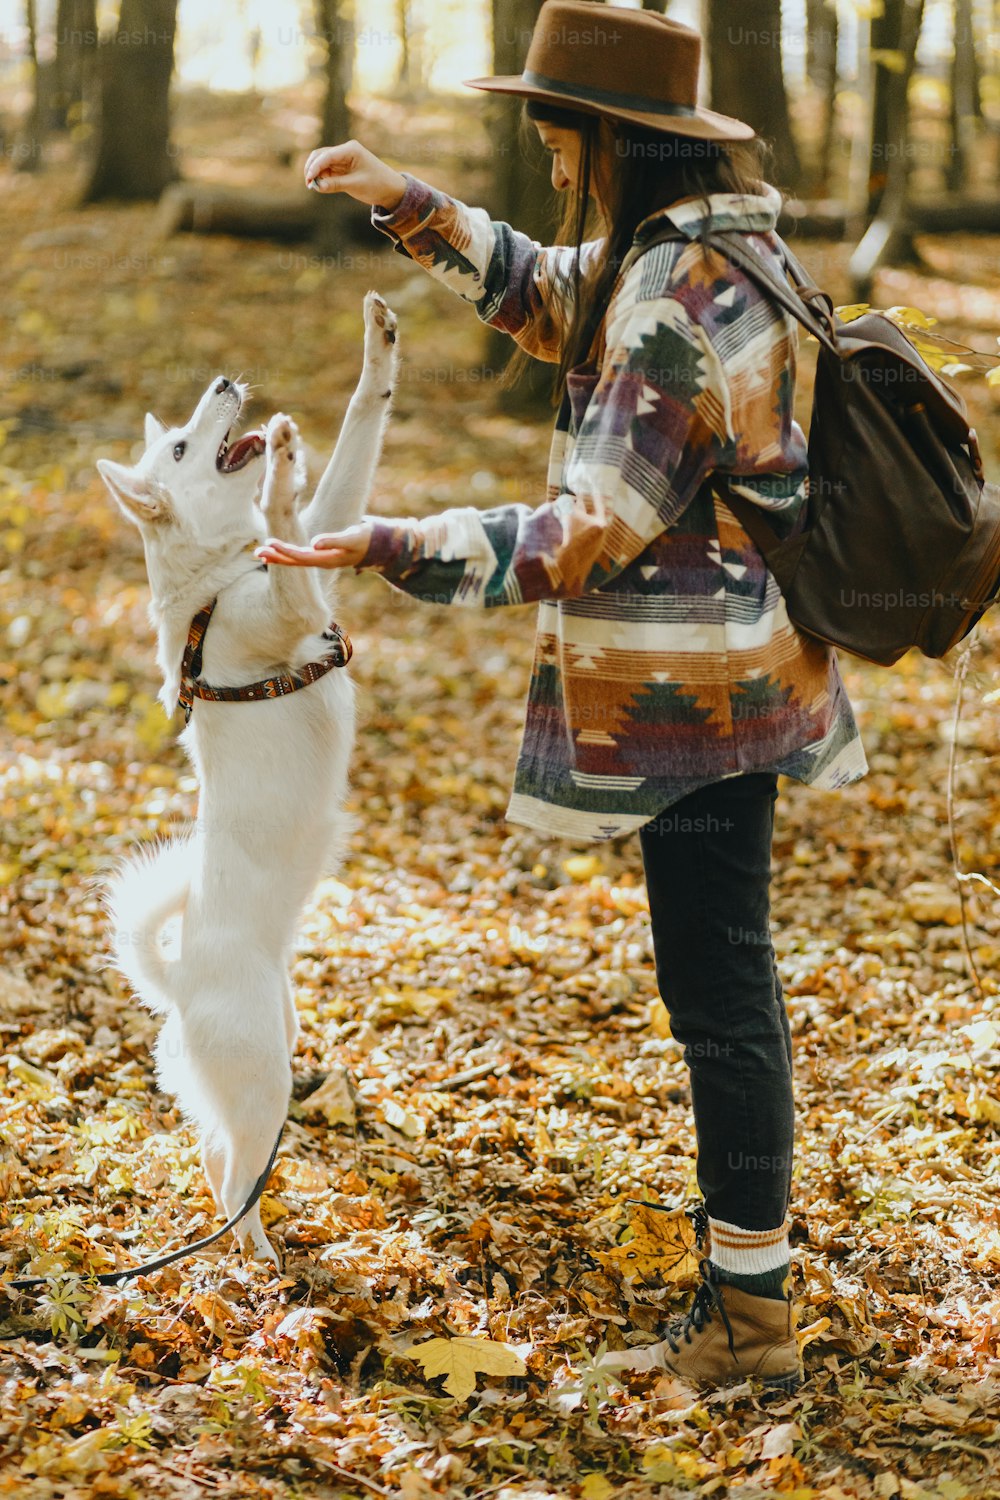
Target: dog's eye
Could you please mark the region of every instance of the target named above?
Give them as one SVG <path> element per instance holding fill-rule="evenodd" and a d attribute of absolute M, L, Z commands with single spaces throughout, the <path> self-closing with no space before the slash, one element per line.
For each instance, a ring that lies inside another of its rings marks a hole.
<path fill-rule="evenodd" d="M 182 441 L 176 444 L 173 449 L 173 456 L 176 461 L 180 461 L 182 458 L 186 450 L 186 442 Z"/>

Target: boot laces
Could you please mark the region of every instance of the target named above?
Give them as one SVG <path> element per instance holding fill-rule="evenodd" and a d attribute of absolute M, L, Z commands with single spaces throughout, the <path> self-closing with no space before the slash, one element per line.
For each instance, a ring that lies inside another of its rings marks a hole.
<path fill-rule="evenodd" d="M 703 1281 L 697 1291 L 690 1309 L 681 1322 L 666 1330 L 666 1340 L 675 1356 L 681 1352 L 678 1340 L 683 1338 L 686 1344 L 691 1344 L 692 1333 L 699 1333 L 708 1325 L 717 1309 L 726 1328 L 730 1351 L 735 1359 L 735 1349 L 732 1329 L 711 1263 L 707 1256 L 699 1259 L 699 1271 Z"/>
<path fill-rule="evenodd" d="M 703 1201 L 695 1201 L 685 1211 L 692 1223 L 698 1248 L 702 1249 L 709 1227 L 709 1217 Z"/>

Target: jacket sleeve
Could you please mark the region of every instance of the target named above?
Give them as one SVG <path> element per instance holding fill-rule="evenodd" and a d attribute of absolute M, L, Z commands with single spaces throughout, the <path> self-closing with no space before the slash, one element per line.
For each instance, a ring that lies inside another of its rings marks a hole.
<path fill-rule="evenodd" d="M 551 363 L 559 359 L 558 327 L 550 311 L 554 299 L 565 299 L 573 258 L 572 247 L 544 247 L 505 223 L 491 220 L 485 209 L 470 208 L 406 173 L 407 186 L 401 202 L 391 211 L 373 207 L 370 222 L 394 241 L 394 248 L 425 268 L 438 280 L 473 305 L 482 321 L 512 336 L 528 354 Z M 581 247 L 581 267 L 583 271 L 600 246 L 598 240 Z"/>
<path fill-rule="evenodd" d="M 578 596 L 606 584 L 639 556 L 660 533 L 674 524 L 693 498 L 707 474 L 731 448 L 729 392 L 722 363 L 704 331 L 675 296 L 663 295 L 609 315 L 606 352 L 600 376 L 588 403 L 564 475 L 565 491 L 535 508 L 518 503 L 484 511 L 462 506 L 419 520 L 371 519 L 371 544 L 360 566 L 378 571 L 397 588 L 428 602 L 487 607 Z M 630 281 L 634 287 L 640 271 L 635 267 L 617 303 L 622 308 Z"/>

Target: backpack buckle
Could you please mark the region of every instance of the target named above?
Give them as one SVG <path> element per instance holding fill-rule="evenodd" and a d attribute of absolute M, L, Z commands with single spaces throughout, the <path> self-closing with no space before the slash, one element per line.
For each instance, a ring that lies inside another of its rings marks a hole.
<path fill-rule="evenodd" d="M 967 443 L 976 478 L 981 483 L 985 482 L 985 475 L 981 452 L 976 431 L 975 429 L 970 427 Z"/>

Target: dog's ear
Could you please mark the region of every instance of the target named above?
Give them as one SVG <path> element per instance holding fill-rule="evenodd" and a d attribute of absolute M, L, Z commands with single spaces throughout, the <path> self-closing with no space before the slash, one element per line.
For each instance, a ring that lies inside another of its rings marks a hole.
<path fill-rule="evenodd" d="M 168 430 L 165 424 L 152 414 L 148 412 L 145 417 L 145 441 L 147 449 L 161 436 Z"/>
<path fill-rule="evenodd" d="M 165 519 L 169 513 L 169 500 L 163 488 L 152 478 L 138 474 L 135 470 L 110 460 L 98 459 L 97 465 L 99 472 L 111 494 L 129 518 L 136 522 L 152 522 Z"/>

